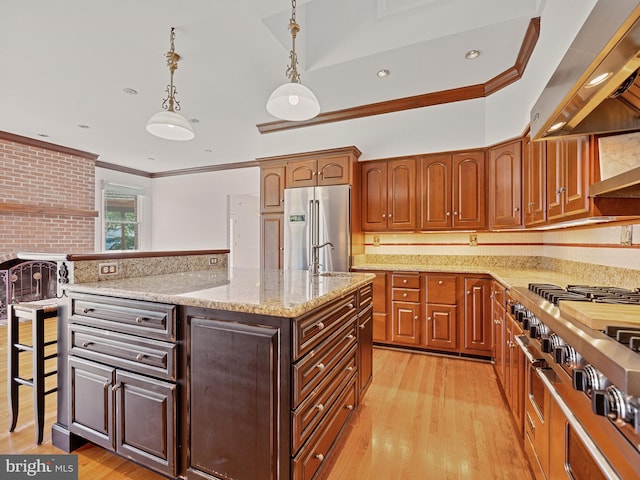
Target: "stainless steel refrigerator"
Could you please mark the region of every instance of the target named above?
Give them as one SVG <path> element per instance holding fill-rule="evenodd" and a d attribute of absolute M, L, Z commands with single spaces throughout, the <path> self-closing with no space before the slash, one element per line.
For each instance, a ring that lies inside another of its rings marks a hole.
<path fill-rule="evenodd" d="M 313 270 L 314 252 L 317 253 L 318 272 L 335 271 L 349 271 L 351 250 L 350 213 L 350 203 L 351 187 L 347 185 L 328 186 L 285 189 L 284 199 L 284 270 L 305 269 Z"/>

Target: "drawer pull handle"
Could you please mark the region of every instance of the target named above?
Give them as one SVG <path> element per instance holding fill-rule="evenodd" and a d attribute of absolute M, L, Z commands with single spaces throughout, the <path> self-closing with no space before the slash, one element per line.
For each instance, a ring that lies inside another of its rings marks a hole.
<path fill-rule="evenodd" d="M 354 308 L 354 304 L 352 303 L 350 303 L 346 306 L 350 309 L 353 309 Z"/>
<path fill-rule="evenodd" d="M 362 323 L 364 324 L 360 324 L 359 327 L 362 331 L 365 327 L 366 325 L 367 324 Z"/>
<path fill-rule="evenodd" d="M 115 392 L 116 392 L 121 388 L 121 384 L 117 384 L 112 387 L 112 391 Z"/>
<path fill-rule="evenodd" d="M 351 366 L 349 366 L 345 369 L 350 372 L 351 372 L 355 370 L 355 367 Z"/>
<path fill-rule="evenodd" d="M 317 324 L 317 328 L 320 330 L 324 329 L 325 327 L 324 323 L 322 322 L 318 322 Z"/>
<path fill-rule="evenodd" d="M 82 313 L 87 314 L 95 310 L 92 308 L 84 308 L 83 310 L 82 308 Z"/>
<path fill-rule="evenodd" d="M 86 341 L 82 343 L 82 347 L 85 348 L 87 348 L 94 344 L 95 343 L 90 341 Z"/>
<path fill-rule="evenodd" d="M 352 334 L 348 334 L 346 337 L 346 339 L 351 340 L 355 338 L 356 337 Z"/>
<path fill-rule="evenodd" d="M 103 385 L 103 389 L 106 389 L 110 387 L 111 385 L 111 383 L 109 382 L 105 382 Z"/>
<path fill-rule="evenodd" d="M 407 279 L 403 279 L 403 284 L 407 284 L 408 282 L 408 280 Z"/>
<path fill-rule="evenodd" d="M 324 459 L 324 455 L 320 453 L 319 453 L 315 455 L 314 454 L 314 458 L 318 459 L 321 463 Z"/>
<path fill-rule="evenodd" d="M 354 408 L 355 407 L 351 404 L 347 404 L 346 406 L 345 404 L 345 408 L 348 410 L 352 411 Z"/>
<path fill-rule="evenodd" d="M 145 354 L 139 353 L 136 356 L 136 361 L 142 361 L 146 356 Z"/>
<path fill-rule="evenodd" d="M 139 317 L 136 317 L 135 322 L 138 324 L 142 324 L 145 320 L 145 318 L 141 316 L 137 316 Z"/>
<path fill-rule="evenodd" d="M 438 285 L 443 285 L 444 282 L 441 280 L 439 280 L 438 283 Z"/>
<path fill-rule="evenodd" d="M 322 363 L 320 363 L 316 365 L 316 369 L 317 368 L 321 371 L 325 369 L 325 365 Z"/>
<path fill-rule="evenodd" d="M 320 412 L 322 412 L 324 409 L 325 408 L 323 404 L 317 404 L 315 408 Z"/>
<path fill-rule="evenodd" d="M 408 295 L 405 291 L 405 293 L 403 293 L 403 297 L 405 298 L 409 296 Z"/>

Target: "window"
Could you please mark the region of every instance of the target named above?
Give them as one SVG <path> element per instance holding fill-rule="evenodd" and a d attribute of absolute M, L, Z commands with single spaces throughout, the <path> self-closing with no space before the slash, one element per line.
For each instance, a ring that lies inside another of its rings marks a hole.
<path fill-rule="evenodd" d="M 140 211 L 140 205 L 144 192 L 141 188 L 105 183 L 103 190 L 103 222 L 104 242 L 103 247 L 104 251 L 115 250 L 138 250 L 140 245 L 140 228 L 141 224 Z"/>

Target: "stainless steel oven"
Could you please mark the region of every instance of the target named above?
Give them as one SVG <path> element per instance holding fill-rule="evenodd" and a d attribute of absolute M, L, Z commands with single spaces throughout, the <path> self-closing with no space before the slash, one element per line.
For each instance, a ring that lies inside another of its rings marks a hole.
<path fill-rule="evenodd" d="M 524 334 L 515 338 L 527 359 L 525 401 L 525 447 L 537 478 L 547 480 L 552 479 L 595 480 L 606 479 L 619 480 L 640 479 L 640 416 L 638 407 L 640 356 L 637 352 L 628 353 L 621 347 L 609 344 L 612 340 L 603 333 L 567 321 L 562 316 L 559 308 L 529 290 L 516 288 L 508 291 L 515 301 L 511 308 L 514 318 L 521 323 Z"/>

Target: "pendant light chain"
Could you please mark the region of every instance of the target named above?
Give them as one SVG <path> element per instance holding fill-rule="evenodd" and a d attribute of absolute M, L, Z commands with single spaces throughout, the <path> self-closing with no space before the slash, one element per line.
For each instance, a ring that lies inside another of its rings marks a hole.
<path fill-rule="evenodd" d="M 173 83 L 174 73 L 178 67 L 179 55 L 175 53 L 175 28 L 172 26 L 170 36 L 170 49 L 166 54 L 166 61 L 170 71 L 170 84 L 166 87 L 167 98 L 164 99 L 162 103 L 162 108 L 172 112 L 176 111 L 180 111 L 181 107 L 179 102 L 175 97 L 177 94 L 177 90 Z"/>
<path fill-rule="evenodd" d="M 300 26 L 296 21 L 296 0 L 292 0 L 292 14 L 290 20 L 289 27 L 288 27 L 291 34 L 292 40 L 292 49 L 290 52 L 290 64 L 286 71 L 286 75 L 292 82 L 296 83 L 300 83 L 300 76 L 297 70 L 298 61 L 297 56 L 295 49 L 295 43 L 297 34 L 300 30 Z"/>

